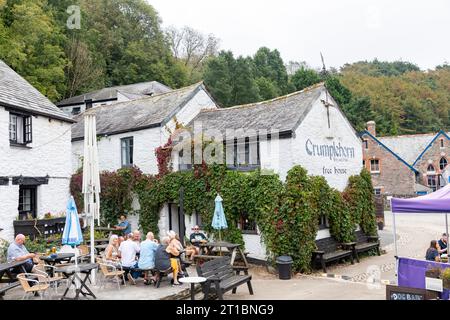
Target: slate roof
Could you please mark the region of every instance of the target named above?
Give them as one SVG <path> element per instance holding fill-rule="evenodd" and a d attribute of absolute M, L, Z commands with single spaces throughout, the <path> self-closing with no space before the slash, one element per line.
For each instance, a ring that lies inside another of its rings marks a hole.
<path fill-rule="evenodd" d="M 184 106 L 199 90 L 206 90 L 202 82 L 190 86 L 160 94 L 135 100 L 116 103 L 104 106 L 100 106 L 90 109 L 74 118 L 78 122 L 72 126 L 72 140 L 79 140 L 83 139 L 84 133 L 84 114 L 89 113 L 95 113 L 96 119 L 97 135 L 109 135 L 132 131 L 141 130 L 147 128 L 159 126 L 165 121 L 169 120 L 177 110 Z"/>
<path fill-rule="evenodd" d="M 156 81 L 152 81 L 148 82 L 144 82 L 133 84 L 105 88 L 91 92 L 69 98 L 62 100 L 55 104 L 58 106 L 70 105 L 79 104 L 83 104 L 85 100 L 91 99 L 94 101 L 106 100 L 110 100 L 117 99 L 117 93 L 119 92 L 124 95 L 134 99 L 138 97 L 142 97 L 146 96 L 159 94 L 168 92 L 172 90 L 172 89 Z"/>
<path fill-rule="evenodd" d="M 0 59 L 0 105 L 2 105 L 29 112 L 33 114 L 44 115 L 53 118 L 69 122 L 75 122 L 70 118 L 28 82 L 13 70 Z"/>
<path fill-rule="evenodd" d="M 224 133 L 229 129 L 243 129 L 245 130 L 252 129 L 256 131 L 264 129 L 268 132 L 272 129 L 278 129 L 280 133 L 285 132 L 291 132 L 295 130 L 307 114 L 314 103 L 326 89 L 323 83 L 321 83 L 303 90 L 270 100 L 245 105 L 209 110 L 203 110 L 190 122 L 189 126 L 193 126 L 196 121 L 201 122 L 203 130 L 210 129 L 217 129 Z"/>
<path fill-rule="evenodd" d="M 436 133 L 430 133 L 428 134 L 421 134 L 403 135 L 397 136 L 377 137 L 378 141 L 379 140 L 409 164 L 413 165 L 416 159 L 433 139 L 436 135 Z"/>

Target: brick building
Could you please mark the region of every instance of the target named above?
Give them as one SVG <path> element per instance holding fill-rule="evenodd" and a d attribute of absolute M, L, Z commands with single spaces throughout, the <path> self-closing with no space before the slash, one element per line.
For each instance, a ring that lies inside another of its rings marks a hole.
<path fill-rule="evenodd" d="M 428 193 L 433 191 L 446 184 L 446 171 L 450 153 L 450 137 L 446 132 L 442 131 L 435 133 L 407 135 L 384 137 L 377 137 L 376 132 L 376 123 L 370 120 L 367 124 L 367 129 L 360 134 L 363 141 L 363 165 L 371 172 L 374 188 L 376 194 L 404 196 L 402 195 L 414 195 Z"/>

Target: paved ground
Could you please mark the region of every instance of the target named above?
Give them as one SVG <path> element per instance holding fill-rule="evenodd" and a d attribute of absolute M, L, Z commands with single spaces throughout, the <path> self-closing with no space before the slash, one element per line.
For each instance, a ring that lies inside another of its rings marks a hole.
<path fill-rule="evenodd" d="M 268 273 L 265 267 L 253 266 L 250 271 L 253 277 L 252 284 L 256 295 L 250 296 L 246 286 L 240 286 L 235 296 L 228 292 L 224 299 L 260 299 L 264 300 L 289 299 L 385 299 L 385 279 L 395 284 L 395 254 L 392 227 L 392 215 L 387 211 L 385 215 L 386 227 L 380 232 L 382 248 L 386 253 L 382 255 L 363 258 L 360 263 L 329 266 L 328 271 L 328 277 L 318 272 L 311 275 L 296 275 L 290 280 L 279 280 L 275 274 Z M 445 231 L 445 216 L 441 215 L 410 214 L 396 215 L 398 255 L 422 259 L 431 239 L 438 239 L 440 234 Z M 188 286 L 173 287 L 166 280 L 158 290 L 153 286 L 145 286 L 141 281 L 135 286 L 128 285 L 119 291 L 113 284 L 109 284 L 104 288 L 92 287 L 99 299 L 131 299 L 135 300 L 148 299 L 162 299 L 178 294 L 188 292 Z M 4 299 L 21 299 L 23 291 L 20 287 L 8 292 Z M 336 274 L 339 278 L 329 278 L 329 274 Z M 195 276 L 195 270 L 191 266 L 190 274 Z M 202 294 L 198 294 L 196 298 L 201 298 Z M 340 276 L 349 280 L 343 280 Z"/>

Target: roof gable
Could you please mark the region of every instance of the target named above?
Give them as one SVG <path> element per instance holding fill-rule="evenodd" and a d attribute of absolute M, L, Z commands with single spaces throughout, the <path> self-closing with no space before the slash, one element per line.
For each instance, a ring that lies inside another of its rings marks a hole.
<path fill-rule="evenodd" d="M 238 130 L 242 129 L 247 130 L 254 130 L 257 132 L 261 130 L 265 130 L 269 131 L 275 129 L 281 133 L 286 132 L 292 132 L 299 126 L 314 104 L 321 95 L 326 89 L 322 83 L 316 85 L 297 92 L 273 99 L 256 103 L 226 108 L 219 108 L 211 110 L 203 110 L 192 120 L 189 126 L 193 126 L 194 122 L 201 122 L 203 130 L 214 129 L 223 132 L 230 129 Z"/>
<path fill-rule="evenodd" d="M 387 151 L 392 154 L 395 158 L 404 164 L 410 169 L 414 172 L 417 173 L 418 171 L 411 165 L 406 161 L 399 155 L 381 141 L 374 136 L 369 132 L 366 130 L 365 130 L 361 132 L 361 137 L 363 137 L 366 135 L 368 136 L 376 142 L 381 146 Z"/>
<path fill-rule="evenodd" d="M 148 82 L 144 82 L 126 85 L 116 86 L 104 88 L 69 98 L 63 100 L 56 103 L 59 106 L 82 104 L 87 100 L 99 101 L 116 100 L 117 98 L 118 92 L 127 96 L 136 98 L 144 96 L 155 95 L 168 92 L 172 90 L 171 88 L 164 85 L 156 81 L 152 81 Z"/>
<path fill-rule="evenodd" d="M 35 114 L 47 116 L 69 122 L 75 122 L 70 118 L 57 107 L 46 97 L 42 94 L 27 81 L 13 70 L 0 59 L 0 105 L 22 110 Z"/>
<path fill-rule="evenodd" d="M 111 105 L 95 107 L 76 117 L 77 123 L 72 126 L 72 140 L 82 140 L 84 136 L 84 114 L 93 112 L 96 116 L 97 135 L 110 135 L 133 131 L 141 130 L 153 127 L 157 127 L 167 121 L 168 117 L 176 110 L 181 108 L 201 90 L 206 90 L 201 82 L 187 87 L 153 96 L 143 98 L 135 100 L 111 104 Z"/>
<path fill-rule="evenodd" d="M 449 140 L 450 140 L 450 137 L 442 130 L 440 130 L 435 136 L 428 144 L 426 147 L 419 155 L 415 160 L 413 164 L 414 167 L 418 161 L 419 161 L 429 148 L 431 147 L 438 137 L 442 135 L 443 136 Z"/>

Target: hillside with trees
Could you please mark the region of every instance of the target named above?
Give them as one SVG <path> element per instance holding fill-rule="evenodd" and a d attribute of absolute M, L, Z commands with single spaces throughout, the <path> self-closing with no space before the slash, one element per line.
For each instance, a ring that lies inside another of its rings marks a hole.
<path fill-rule="evenodd" d="M 450 129 L 450 66 L 446 64 L 424 71 L 413 63 L 402 61 L 389 62 L 374 60 L 346 64 L 339 69 L 317 70 L 311 68 L 303 61 L 283 61 L 280 52 L 274 48 L 261 47 L 251 56 L 240 56 L 228 50 L 220 50 L 220 40 L 212 34 L 205 35 L 187 26 L 180 28 L 171 27 L 163 28 L 161 18 L 153 7 L 143 0 L 0 0 L 0 58 L 54 102 L 82 93 L 109 86 L 156 80 L 173 88 L 177 88 L 203 80 L 220 106 L 225 107 L 265 100 L 293 92 L 323 81 L 357 130 L 364 130 L 365 122 L 375 119 L 379 135 L 388 135 L 433 132 Z M 73 14 L 73 6 L 78 6 L 80 13 L 80 28 L 69 28 L 67 24 Z"/>

